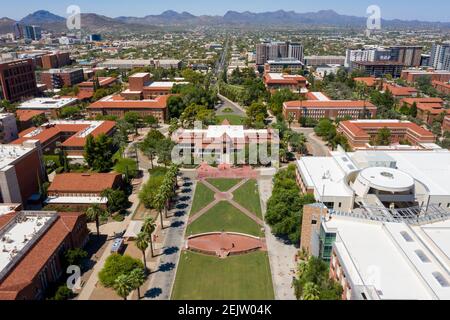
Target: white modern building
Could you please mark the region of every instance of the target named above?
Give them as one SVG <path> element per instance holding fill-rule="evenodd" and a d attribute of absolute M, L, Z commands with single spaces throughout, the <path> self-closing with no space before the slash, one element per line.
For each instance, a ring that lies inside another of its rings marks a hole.
<path fill-rule="evenodd" d="M 342 151 L 332 152 L 330 157 L 304 157 L 297 161 L 297 176 L 298 182 L 303 192 L 313 194 L 317 201 L 324 203 L 329 209 L 344 212 L 350 212 L 358 208 L 381 208 L 400 209 L 412 207 L 427 208 L 432 205 L 450 211 L 450 151 L 441 149 L 431 149 L 429 150 L 409 150 L 359 151 L 352 153 L 346 153 Z"/>
<path fill-rule="evenodd" d="M 8 113 L 0 113 L 0 143 L 5 144 L 17 139 L 18 137 L 18 132 L 16 118 L 14 114 Z"/>
<path fill-rule="evenodd" d="M 75 98 L 58 98 L 52 97 L 54 98 L 36 98 L 28 100 L 20 104 L 17 108 L 19 110 L 38 110 L 45 111 L 46 115 L 50 117 L 55 117 L 56 115 L 62 108 L 73 105 L 79 100 Z"/>
<path fill-rule="evenodd" d="M 330 276 L 341 284 L 343 288 L 343 299 L 348 300 L 450 300 L 450 295 L 450 216 L 442 220 L 423 224 L 412 224 L 405 222 L 398 222 L 376 221 L 366 219 L 333 215 L 327 215 L 321 222 L 319 243 L 324 246 L 332 246 L 330 261 Z"/>

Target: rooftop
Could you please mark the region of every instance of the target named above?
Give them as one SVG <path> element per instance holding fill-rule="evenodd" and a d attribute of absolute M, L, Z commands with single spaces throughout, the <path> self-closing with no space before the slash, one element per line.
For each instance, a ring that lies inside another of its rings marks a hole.
<path fill-rule="evenodd" d="M 0 170 L 10 165 L 13 165 L 15 161 L 19 159 L 28 154 L 34 150 L 34 147 L 26 147 L 22 145 L 10 144 L 0 144 Z"/>
<path fill-rule="evenodd" d="M 344 100 L 328 100 L 324 101 L 318 100 L 309 100 L 303 101 L 298 100 L 294 101 L 285 102 L 284 105 L 287 108 L 346 108 L 377 108 L 371 103 L 366 101 L 358 100 L 360 101 Z"/>
<path fill-rule="evenodd" d="M 106 97 L 100 100 L 95 102 L 88 107 L 88 109 L 98 109 L 119 108 L 124 109 L 128 108 L 135 109 L 149 109 L 147 108 L 156 109 L 162 109 L 167 108 L 167 102 L 169 95 L 165 95 L 163 96 L 159 96 L 152 100 L 126 100 L 122 97 L 118 96 L 112 96 Z"/>
<path fill-rule="evenodd" d="M 71 134 L 62 144 L 62 146 L 69 147 L 83 147 L 85 143 L 86 138 L 91 134 L 95 137 L 101 134 L 108 134 L 115 128 L 115 121 L 87 121 L 81 120 L 77 121 L 59 120 L 53 120 L 37 128 L 33 127 L 19 133 L 19 139 L 13 141 L 13 144 L 20 144 L 27 140 L 39 140 L 43 144 L 51 140 L 60 134 L 64 133 L 66 137 Z"/>
<path fill-rule="evenodd" d="M 448 256 L 450 228 L 450 220 L 419 226 L 412 227 L 404 223 L 379 222 L 335 216 L 323 223 L 324 229 L 332 233 L 338 233 L 335 249 L 353 286 L 362 286 L 368 289 L 372 288 L 377 298 L 384 300 L 423 300 L 438 299 L 449 300 L 450 292 L 448 272 L 449 264 Z"/>
<path fill-rule="evenodd" d="M 51 98 L 36 98 L 24 102 L 20 104 L 17 108 L 18 109 L 29 109 L 40 110 L 55 109 L 59 109 L 69 105 L 71 105 L 79 101 L 75 98 L 57 98 L 59 99 Z"/>
<path fill-rule="evenodd" d="M 0 230 L 0 281 L 4 278 L 6 274 L 15 263 L 17 263 L 21 256 L 23 256 L 26 251 L 30 249 L 33 244 L 50 226 L 55 221 L 55 214 L 25 214 L 23 213 L 16 216 L 17 217 L 5 225 Z"/>
<path fill-rule="evenodd" d="M 113 173 L 66 173 L 55 175 L 54 179 L 48 189 L 49 193 L 79 192 L 94 193 L 100 193 L 106 189 L 113 187 L 117 180 L 121 175 Z"/>

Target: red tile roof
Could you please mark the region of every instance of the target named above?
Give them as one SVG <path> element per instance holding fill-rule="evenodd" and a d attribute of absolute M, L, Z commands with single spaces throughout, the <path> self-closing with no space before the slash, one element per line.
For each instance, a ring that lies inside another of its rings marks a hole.
<path fill-rule="evenodd" d="M 360 82 L 361 82 L 367 85 L 368 87 L 372 87 L 376 85 L 379 80 L 380 79 L 378 79 L 374 77 L 357 77 L 353 79 L 355 80 L 353 81 Z"/>
<path fill-rule="evenodd" d="M 20 110 L 16 110 L 16 114 L 20 122 L 26 122 L 32 119 L 33 117 L 41 115 L 45 115 L 45 111 L 36 110 L 32 110 L 18 109 Z"/>
<path fill-rule="evenodd" d="M 78 136 L 78 133 L 88 128 L 90 124 L 76 123 L 73 124 L 58 124 L 52 125 L 48 127 L 42 127 L 43 131 L 33 137 L 25 137 L 25 136 L 38 128 L 34 127 L 30 128 L 19 133 L 19 138 L 11 143 L 14 144 L 21 144 L 25 141 L 30 139 L 39 140 L 41 144 L 45 145 L 45 144 L 58 136 L 62 133 L 69 133 L 73 135 L 63 142 L 62 146 L 83 147 L 87 138 Z M 114 129 L 115 125 L 115 121 L 103 121 L 91 134 L 95 137 L 101 134 L 108 134 Z"/>
<path fill-rule="evenodd" d="M 306 82 L 307 80 L 303 76 L 297 75 L 282 75 L 283 79 L 276 78 L 272 78 L 270 73 L 266 73 L 264 77 L 264 82 L 267 84 L 279 84 L 292 85 L 296 85 L 300 83 L 301 82 Z"/>
<path fill-rule="evenodd" d="M 115 96 L 107 100 L 104 99 L 99 101 L 95 102 L 88 107 L 88 109 L 109 109 L 113 108 L 124 109 L 163 109 L 167 108 L 167 102 L 169 95 L 164 95 L 158 97 L 153 100 L 123 100 L 123 97 L 119 98 L 115 98 L 118 96 Z"/>
<path fill-rule="evenodd" d="M 359 100 L 358 101 L 342 100 L 332 100 L 328 101 L 310 100 L 303 101 L 297 100 L 299 101 L 293 101 L 285 102 L 284 105 L 287 108 L 345 108 L 362 108 L 366 107 L 367 109 L 376 108 L 373 104 L 367 101 L 363 101 Z"/>
<path fill-rule="evenodd" d="M 62 174 L 57 174 L 48 189 L 48 192 L 55 193 L 73 192 L 100 193 L 106 189 L 113 188 L 121 175 L 113 173 L 90 173 L 86 174 L 82 173 L 66 173 Z"/>
<path fill-rule="evenodd" d="M 356 136 L 366 137 L 370 136 L 366 133 L 366 129 L 386 128 L 393 129 L 397 129 L 402 128 L 406 130 L 410 130 L 421 136 L 425 138 L 434 138 L 434 135 L 429 131 L 421 127 L 414 123 L 405 121 L 403 122 L 394 121 L 390 122 L 382 121 L 377 122 L 377 121 L 340 121 L 340 126 L 348 129 L 352 134 Z"/>
<path fill-rule="evenodd" d="M 386 90 L 388 89 L 393 95 L 398 97 L 411 96 L 418 93 L 418 90 L 412 87 L 404 87 L 388 84 L 384 84 L 384 90 Z"/>

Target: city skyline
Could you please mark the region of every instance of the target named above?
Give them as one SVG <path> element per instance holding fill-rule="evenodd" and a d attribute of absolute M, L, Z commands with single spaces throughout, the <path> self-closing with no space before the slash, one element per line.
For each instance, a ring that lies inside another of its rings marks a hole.
<path fill-rule="evenodd" d="M 304 13 L 322 10 L 333 10 L 340 14 L 365 17 L 367 7 L 373 4 L 380 6 L 383 19 L 419 20 L 437 22 L 450 22 L 447 12 L 450 8 L 450 4 L 435 0 L 431 0 L 426 3 L 416 2 L 413 7 L 409 1 L 409 6 L 405 6 L 403 1 L 394 2 L 385 0 L 380 0 L 375 3 L 369 0 L 360 1 L 356 4 L 350 1 L 340 1 L 338 6 L 333 0 L 323 0 L 310 3 L 303 1 L 282 0 L 275 3 L 267 0 L 258 1 L 258 3 L 239 2 L 234 0 L 216 4 L 213 9 L 206 0 L 199 0 L 189 4 L 179 0 L 169 0 L 162 3 L 149 3 L 142 0 L 136 0 L 132 7 L 124 6 L 122 2 L 108 2 L 108 6 L 104 5 L 105 1 L 90 2 L 85 0 L 71 1 L 59 1 L 56 5 L 53 1 L 43 0 L 38 2 L 25 0 L 25 4 L 20 10 L 12 4 L 3 4 L 2 9 L 2 16 L 18 20 L 37 10 L 46 10 L 62 16 L 66 16 L 66 8 L 71 5 L 79 5 L 83 13 L 95 13 L 111 17 L 126 16 L 133 16 L 140 17 L 148 15 L 156 15 L 168 10 L 172 10 L 180 12 L 186 11 L 196 15 L 222 15 L 229 11 L 237 11 L 264 12 L 282 10 Z M 428 9 L 434 4 L 444 8 L 437 13 Z"/>

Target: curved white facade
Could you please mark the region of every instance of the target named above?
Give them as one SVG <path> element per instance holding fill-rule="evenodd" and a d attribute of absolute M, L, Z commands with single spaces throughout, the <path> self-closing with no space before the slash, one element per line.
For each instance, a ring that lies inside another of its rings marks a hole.
<path fill-rule="evenodd" d="M 358 196 L 364 196 L 369 193 L 370 189 L 373 189 L 386 192 L 399 193 L 407 192 L 414 189 L 415 181 L 410 175 L 402 171 L 390 168 L 380 167 L 371 167 L 361 171 L 358 175 L 354 183 L 353 188 Z"/>

